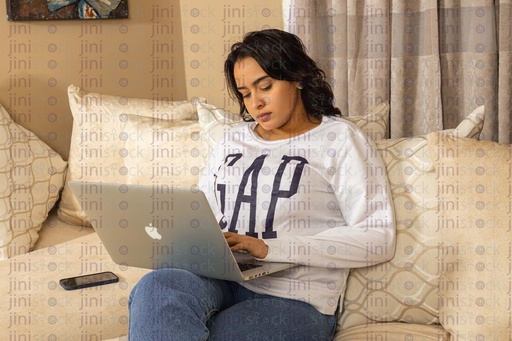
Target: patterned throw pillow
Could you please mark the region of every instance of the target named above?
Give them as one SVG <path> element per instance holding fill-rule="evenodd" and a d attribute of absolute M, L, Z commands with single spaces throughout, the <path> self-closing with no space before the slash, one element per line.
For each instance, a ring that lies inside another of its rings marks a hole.
<path fill-rule="evenodd" d="M 13 121 L 5 109 L 0 104 L 0 260 L 29 252 L 34 245 L 38 238 L 38 232 L 48 213 L 58 199 L 60 191 L 63 185 L 67 163 L 53 150 L 33 134 Z"/>
<path fill-rule="evenodd" d="M 343 329 L 357 325 L 381 322 L 401 322 L 426 324 L 439 322 L 439 274 L 438 263 L 440 238 L 438 227 L 438 206 L 436 174 L 433 167 L 425 136 L 375 141 L 387 169 L 394 205 L 397 228 L 396 250 L 394 258 L 388 262 L 365 268 L 352 269 L 348 279 L 342 314 L 339 323 L 339 328 Z M 444 133 L 462 137 L 478 138 L 483 125 L 484 115 L 484 106 L 474 110 L 456 129 L 443 131 Z"/>
<path fill-rule="evenodd" d="M 174 102 L 128 98 L 85 92 L 74 86 L 70 86 L 68 90 L 70 108 L 74 119 L 66 181 L 98 181 L 114 183 L 135 183 L 147 185 L 189 186 L 197 183 L 206 155 L 202 150 L 199 125 L 195 107 L 190 101 L 180 101 Z M 65 185 L 58 211 L 59 218 L 65 222 L 89 227 L 90 223 L 70 189 Z"/>

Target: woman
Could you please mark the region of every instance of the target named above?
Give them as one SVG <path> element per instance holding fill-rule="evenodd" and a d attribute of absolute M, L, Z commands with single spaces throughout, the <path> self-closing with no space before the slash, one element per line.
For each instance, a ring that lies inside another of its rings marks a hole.
<path fill-rule="evenodd" d="M 204 340 L 256 340 L 260 339 L 305 340 L 328 340 L 333 337 L 349 271 L 353 267 L 363 267 L 389 260 L 394 252 L 394 217 L 385 168 L 372 142 L 354 125 L 342 119 L 340 111 L 333 106 L 333 95 L 324 74 L 308 56 L 302 43 L 295 35 L 278 30 L 264 30 L 247 34 L 242 41 L 233 45 L 224 69 L 229 91 L 239 102 L 241 115 L 247 122 L 228 132 L 214 150 L 199 187 L 208 194 L 211 207 L 217 214 L 226 239 L 233 251 L 244 251 L 263 261 L 292 262 L 300 265 L 289 270 L 241 283 L 204 278 L 182 270 L 168 269 L 154 271 L 143 278 L 133 290 L 130 301 L 130 339 L 135 340 L 143 339 Z"/>

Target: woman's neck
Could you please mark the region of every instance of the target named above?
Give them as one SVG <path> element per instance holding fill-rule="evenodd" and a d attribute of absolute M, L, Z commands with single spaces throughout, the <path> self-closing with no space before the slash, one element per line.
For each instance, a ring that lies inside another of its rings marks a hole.
<path fill-rule="evenodd" d="M 270 140 L 270 141 L 287 139 L 295 137 L 305 133 L 320 125 L 321 119 L 308 117 L 298 122 L 292 126 L 287 126 L 269 130 L 265 130 L 261 125 L 257 124 L 254 130 L 258 136 L 266 140 Z"/>

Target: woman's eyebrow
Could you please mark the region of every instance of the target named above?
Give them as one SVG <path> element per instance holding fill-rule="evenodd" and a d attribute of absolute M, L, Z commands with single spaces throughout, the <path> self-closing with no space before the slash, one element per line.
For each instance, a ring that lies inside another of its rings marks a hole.
<path fill-rule="evenodd" d="M 265 75 L 263 76 L 258 78 L 254 81 L 253 81 L 251 85 L 254 86 L 255 86 L 260 82 L 267 78 L 271 78 L 270 77 L 269 75 Z M 237 87 L 237 90 L 247 89 L 247 87 L 245 86 L 239 86 L 241 87 Z"/>

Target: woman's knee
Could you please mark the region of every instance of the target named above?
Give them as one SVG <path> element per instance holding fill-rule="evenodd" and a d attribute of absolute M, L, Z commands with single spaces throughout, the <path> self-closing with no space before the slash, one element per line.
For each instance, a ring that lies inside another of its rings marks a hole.
<path fill-rule="evenodd" d="M 175 287 L 188 286 L 190 282 L 192 284 L 198 282 L 202 282 L 204 279 L 201 277 L 187 271 L 179 269 L 170 268 L 161 269 L 152 271 L 142 277 L 137 285 L 138 286 L 147 286 L 152 287 L 156 286 L 161 287 L 163 286 L 168 287 Z"/>
<path fill-rule="evenodd" d="M 131 291 L 129 301 L 130 303 L 135 297 L 144 296 L 157 296 L 170 291 L 180 291 L 195 284 L 193 283 L 198 280 L 195 275 L 183 270 L 177 269 L 158 269 L 150 272 L 143 276 Z"/>
<path fill-rule="evenodd" d="M 129 304 L 138 297 L 142 297 L 145 301 L 153 299 L 175 297 L 185 297 L 194 298 L 200 301 L 209 301 L 213 299 L 222 299 L 226 293 L 226 288 L 227 284 L 224 281 L 214 280 L 197 275 L 185 270 L 167 268 L 153 271 L 143 276 L 133 289 L 130 295 Z"/>

